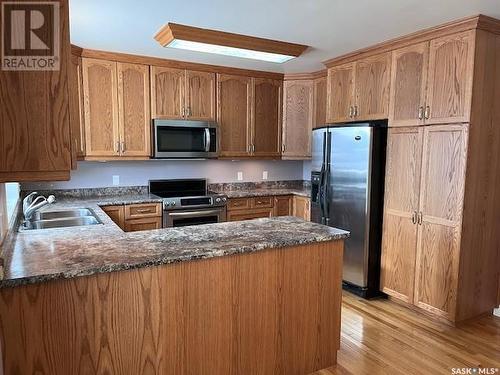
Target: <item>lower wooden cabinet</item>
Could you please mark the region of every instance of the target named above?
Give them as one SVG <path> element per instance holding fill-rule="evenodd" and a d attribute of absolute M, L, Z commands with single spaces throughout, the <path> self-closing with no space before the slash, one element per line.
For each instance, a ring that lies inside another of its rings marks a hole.
<path fill-rule="evenodd" d="M 303 218 L 305 220 L 310 220 L 310 199 L 307 197 L 302 197 L 289 195 L 287 196 L 271 196 L 244 198 L 234 198 L 229 200 L 227 208 L 227 221 L 237 221 L 279 216 L 295 216 Z"/>
<path fill-rule="evenodd" d="M 117 205 L 103 206 L 101 207 L 116 224 L 122 229 L 127 232 L 132 231 L 136 231 L 158 229 L 162 229 L 162 207 L 161 203 L 145 203 L 143 204 Z"/>

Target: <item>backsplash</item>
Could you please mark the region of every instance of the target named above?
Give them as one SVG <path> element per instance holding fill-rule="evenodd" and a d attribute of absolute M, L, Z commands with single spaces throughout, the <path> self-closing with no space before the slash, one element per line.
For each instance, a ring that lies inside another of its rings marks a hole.
<path fill-rule="evenodd" d="M 77 170 L 71 172 L 71 180 L 65 182 L 25 183 L 21 186 L 23 190 L 46 190 L 138 186 L 147 186 L 150 179 L 199 178 L 207 178 L 210 183 L 251 182 L 258 182 L 263 181 L 263 172 L 267 172 L 268 181 L 293 180 L 302 180 L 304 173 L 302 161 L 256 160 L 242 160 L 238 161 L 224 160 L 152 160 L 148 161 L 125 161 L 103 162 L 79 162 Z M 242 180 L 238 182 L 238 172 L 242 173 Z"/>

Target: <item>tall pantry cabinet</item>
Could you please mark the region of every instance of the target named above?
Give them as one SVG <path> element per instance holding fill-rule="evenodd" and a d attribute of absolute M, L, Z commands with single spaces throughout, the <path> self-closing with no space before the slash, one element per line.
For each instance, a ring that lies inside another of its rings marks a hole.
<path fill-rule="evenodd" d="M 500 188 L 500 108 L 497 104 L 500 100 L 500 35 L 480 29 L 473 29 L 440 37 L 393 51 L 392 60 L 390 102 L 383 231 L 381 288 L 385 293 L 443 319 L 456 323 L 490 311 L 497 304 L 499 261 Z"/>

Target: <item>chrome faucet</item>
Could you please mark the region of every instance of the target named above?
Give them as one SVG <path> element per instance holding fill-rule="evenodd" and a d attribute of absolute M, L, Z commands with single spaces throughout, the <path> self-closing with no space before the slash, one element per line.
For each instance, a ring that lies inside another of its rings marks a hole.
<path fill-rule="evenodd" d="M 32 217 L 35 212 L 45 206 L 56 201 L 54 195 L 51 195 L 46 198 L 43 196 L 39 196 L 34 199 L 34 197 L 39 193 L 35 192 L 32 192 L 24 198 L 23 203 L 23 211 L 24 219 L 25 223 L 29 221 Z"/>

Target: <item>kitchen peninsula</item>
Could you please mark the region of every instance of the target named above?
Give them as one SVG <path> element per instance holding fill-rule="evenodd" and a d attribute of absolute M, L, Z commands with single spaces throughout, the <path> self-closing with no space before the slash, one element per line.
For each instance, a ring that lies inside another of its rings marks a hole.
<path fill-rule="evenodd" d="M 39 373 L 44 374 L 125 373 L 148 374 L 222 374 L 229 373 L 252 374 L 306 374 L 335 364 L 340 337 L 341 280 L 343 241 L 349 233 L 290 217 L 284 217 L 125 233 L 100 209 L 101 205 L 157 202 L 157 197 L 147 195 L 70 199 L 61 199 L 49 209 L 57 210 L 86 207 L 93 210 L 103 224 L 84 228 L 56 229 L 13 233 L 4 243 L 5 275 L 0 284 L 0 322 L 5 374 Z"/>

